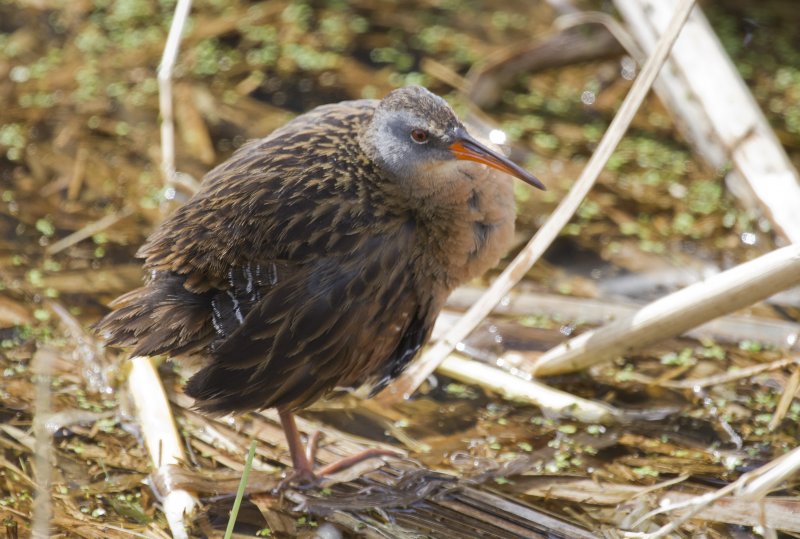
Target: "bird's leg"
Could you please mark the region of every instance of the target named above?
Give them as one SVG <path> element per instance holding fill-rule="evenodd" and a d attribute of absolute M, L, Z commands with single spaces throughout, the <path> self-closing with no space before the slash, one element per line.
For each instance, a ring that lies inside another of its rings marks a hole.
<path fill-rule="evenodd" d="M 316 481 L 316 477 L 309 459 L 304 450 L 303 444 L 292 413 L 282 410 L 278 410 L 279 417 L 286 437 L 288 446 L 292 460 L 293 471 L 281 482 L 281 486 L 288 481 L 300 480 L 302 482 L 311 482 Z M 312 445 L 316 446 L 316 442 Z"/>
<path fill-rule="evenodd" d="M 309 437 L 306 446 L 306 451 L 305 455 L 309 463 L 314 463 L 316 459 L 316 456 L 320 441 L 322 437 L 320 430 L 315 430 Z"/>
<path fill-rule="evenodd" d="M 329 464 L 321 468 L 315 473 L 313 467 L 320 437 L 319 431 L 314 432 L 310 437 L 305 451 L 292 413 L 282 410 L 278 410 L 280 420 L 284 430 L 293 464 L 293 471 L 279 484 L 278 491 L 289 483 L 295 482 L 304 483 L 315 483 L 319 478 L 335 473 L 353 466 L 366 459 L 383 456 L 393 456 L 398 457 L 403 456 L 396 452 L 380 448 L 371 448 Z"/>

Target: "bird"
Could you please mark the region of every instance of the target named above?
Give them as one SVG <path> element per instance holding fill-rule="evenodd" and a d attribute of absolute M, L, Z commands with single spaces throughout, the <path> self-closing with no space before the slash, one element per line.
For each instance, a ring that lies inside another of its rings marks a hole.
<path fill-rule="evenodd" d="M 276 408 L 286 436 L 295 479 L 309 482 L 383 452 L 376 449 L 315 470 L 313 456 L 307 456 L 293 415 L 338 389 L 367 386 L 376 394 L 403 371 L 429 338 L 436 318 L 451 290 L 496 265 L 512 241 L 515 216 L 512 176 L 540 189 L 546 188 L 535 176 L 472 136 L 446 101 L 423 87 L 410 86 L 393 90 L 382 99 L 362 99 L 322 105 L 291 120 L 267 136 L 245 144 L 228 159 L 206 174 L 197 192 L 155 229 L 135 255 L 144 260 L 146 283 L 111 302 L 111 311 L 94 326 L 109 346 L 132 347 L 132 355 L 192 358 L 202 367 L 188 379 L 184 389 L 201 412 L 218 415 Z"/>

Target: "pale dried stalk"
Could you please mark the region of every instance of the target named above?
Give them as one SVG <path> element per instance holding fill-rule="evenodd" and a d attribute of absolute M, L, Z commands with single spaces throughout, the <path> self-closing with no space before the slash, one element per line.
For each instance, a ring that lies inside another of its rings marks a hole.
<path fill-rule="evenodd" d="M 633 372 L 625 374 L 632 380 L 643 384 L 680 389 L 699 389 L 712 386 L 716 386 L 751 377 L 766 371 L 781 369 L 794 364 L 800 371 L 800 357 L 791 357 L 777 360 L 773 362 L 745 367 L 715 375 L 701 378 L 689 378 L 681 380 L 661 380 L 637 373 Z"/>
<path fill-rule="evenodd" d="M 175 168 L 175 144 L 174 139 L 175 135 L 173 107 L 172 74 L 179 48 L 182 32 L 191 7 L 191 0 L 178 0 L 158 71 L 157 76 L 159 91 L 159 107 L 161 119 L 162 172 L 166 187 L 172 187 L 175 182 L 176 173 Z"/>
<path fill-rule="evenodd" d="M 678 335 L 709 320 L 747 306 L 800 283 L 800 244 L 794 244 L 772 252 L 678 291 L 645 306 L 632 315 L 617 320 L 599 329 L 587 332 L 553 348 L 538 358 L 532 370 L 533 375 L 540 376 L 558 374 L 579 370 L 607 359 L 626 354 L 664 339 Z"/>
<path fill-rule="evenodd" d="M 736 482 L 738 486 L 737 495 L 742 498 L 753 500 L 762 498 L 800 470 L 800 446 L 770 462 L 758 469 L 743 476 Z"/>
<path fill-rule="evenodd" d="M 668 524 L 651 533 L 641 532 L 623 532 L 624 537 L 642 539 L 659 539 L 667 536 L 678 529 L 681 525 L 687 521 L 717 500 L 722 498 L 735 489 L 734 482 L 722 488 L 702 495 L 675 503 L 666 505 L 648 513 L 641 517 L 632 527 L 636 527 L 647 521 L 654 516 L 667 512 L 688 509 L 688 511 L 678 516 L 672 518 Z"/>
<path fill-rule="evenodd" d="M 689 479 L 687 474 L 663 482 L 648 486 L 605 482 L 591 479 L 547 478 L 528 479 L 524 493 L 530 496 L 547 499 L 552 504 L 560 501 L 607 507 L 616 506 L 617 513 L 633 516 L 644 503 L 656 506 L 663 504 L 676 504 L 691 499 L 695 499 L 698 495 L 685 491 L 692 486 L 676 489 L 668 487 Z M 715 522 L 741 526 L 769 526 L 787 532 L 800 532 L 800 500 L 787 496 L 769 497 L 756 504 L 733 496 L 721 497 L 715 504 L 703 508 L 694 518 L 698 521 Z"/>
<path fill-rule="evenodd" d="M 43 347 L 38 350 L 34 357 L 36 382 L 35 383 L 35 400 L 33 426 L 35 441 L 34 451 L 35 462 L 36 497 L 34 502 L 31 532 L 31 537 L 35 539 L 44 539 L 51 537 L 50 526 L 52 515 L 51 490 L 51 477 L 53 457 L 52 446 L 52 437 L 47 428 L 47 418 L 51 413 L 51 384 L 54 361 L 57 353 L 52 349 Z"/>
<path fill-rule="evenodd" d="M 67 194 L 67 201 L 76 201 L 80 193 L 85 177 L 87 159 L 89 155 L 88 148 L 82 144 L 78 148 L 72 171 L 68 185 Z"/>
<path fill-rule="evenodd" d="M 426 351 L 421 358 L 410 367 L 407 372 L 385 390 L 380 398 L 386 401 L 394 401 L 409 397 L 469 333 L 490 313 L 493 308 L 527 272 L 530 268 L 546 250 L 561 230 L 569 221 L 591 188 L 627 129 L 651 87 L 667 57 L 670 49 L 694 5 L 695 0 L 682 0 L 669 26 L 660 39 L 658 46 L 645 65 L 578 180 L 547 221 L 520 253 L 508 266 L 487 291 L 443 338 Z"/>

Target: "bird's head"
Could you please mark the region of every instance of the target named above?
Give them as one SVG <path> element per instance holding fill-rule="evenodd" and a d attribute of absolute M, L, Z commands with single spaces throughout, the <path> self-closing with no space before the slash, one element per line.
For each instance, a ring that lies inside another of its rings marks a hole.
<path fill-rule="evenodd" d="M 381 100 L 370 123 L 365 130 L 362 140 L 369 154 L 385 172 L 398 181 L 412 183 L 423 177 L 458 179 L 464 175 L 454 172 L 457 161 L 471 161 L 483 164 L 517 178 L 540 189 L 545 189 L 544 185 L 531 174 L 496 151 L 489 148 L 470 135 L 448 104 L 440 97 L 421 87 L 411 86 L 395 90 Z"/>

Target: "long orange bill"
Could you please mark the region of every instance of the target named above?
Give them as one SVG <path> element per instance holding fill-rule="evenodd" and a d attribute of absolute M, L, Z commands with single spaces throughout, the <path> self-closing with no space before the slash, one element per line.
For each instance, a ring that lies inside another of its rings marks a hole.
<path fill-rule="evenodd" d="M 510 160 L 483 145 L 461 128 L 457 133 L 457 140 L 449 146 L 450 151 L 452 152 L 456 159 L 473 161 L 484 164 L 495 169 L 506 173 L 520 179 L 529 184 L 542 190 L 546 190 L 544 184 L 534 176 Z"/>

